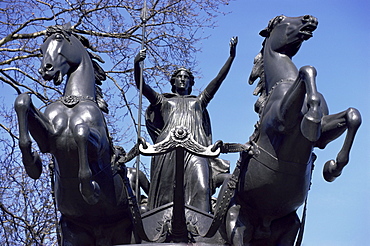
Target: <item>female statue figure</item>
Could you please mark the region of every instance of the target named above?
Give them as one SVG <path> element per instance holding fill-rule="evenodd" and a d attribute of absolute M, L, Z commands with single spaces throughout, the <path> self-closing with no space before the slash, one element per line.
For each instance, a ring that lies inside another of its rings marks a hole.
<path fill-rule="evenodd" d="M 150 104 L 146 113 L 146 123 L 148 131 L 151 136 L 154 143 L 157 143 L 165 139 L 176 126 L 181 126 L 186 127 L 193 136 L 194 140 L 204 146 L 212 145 L 210 120 L 206 108 L 213 97 L 226 77 L 229 71 L 236 54 L 237 37 L 231 39 L 230 44 L 230 55 L 226 62 L 218 74 L 198 96 L 191 95 L 192 87 L 194 84 L 194 77 L 188 69 L 182 68 L 177 69 L 171 77 L 172 93 L 159 94 L 148 85 L 143 82 L 142 89 L 143 95 L 149 100 Z M 216 158 L 207 158 L 196 156 L 186 151 L 185 156 L 184 179 L 185 203 L 206 212 L 210 212 L 211 208 L 211 204 L 210 200 L 212 191 L 216 186 L 220 176 L 228 171 L 229 167 L 228 163 Z M 151 184 L 148 196 L 148 201 L 149 209 L 155 208 L 173 201 L 173 188 L 175 163 L 175 151 L 161 155 L 153 156 L 151 166 Z M 139 63 L 146 58 L 146 50 L 141 50 L 135 59 L 134 67 L 135 81 L 138 88 L 140 84 L 140 75 L 141 69 Z"/>

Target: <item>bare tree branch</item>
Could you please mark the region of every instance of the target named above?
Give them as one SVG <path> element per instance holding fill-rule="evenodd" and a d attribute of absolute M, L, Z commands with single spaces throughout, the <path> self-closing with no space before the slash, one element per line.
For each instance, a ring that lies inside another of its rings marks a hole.
<path fill-rule="evenodd" d="M 38 98 L 37 107 L 41 110 L 62 96 L 63 86 L 56 86 L 41 79 L 38 71 L 41 56 L 39 50 L 47 26 L 64 24 L 70 21 L 74 32 L 86 37 L 97 52 L 108 63 L 102 64 L 108 78 L 102 85 L 103 93 L 109 104 L 110 114 L 106 116 L 109 130 L 115 145 L 121 145 L 126 149 L 130 149 L 136 140 L 136 132 L 134 128 L 138 123 L 135 117 L 138 109 L 138 93 L 133 81 L 133 59 L 138 52 L 142 41 L 140 12 L 142 7 L 142 0 L 92 0 L 88 1 L 56 0 L 3 0 L 0 9 L 0 82 L 7 94 L 2 94 L 0 112 L 0 153 L 0 245 L 51 245 L 56 243 L 55 223 L 55 213 L 50 193 L 50 181 L 48 175 L 43 173 L 40 180 L 34 181 L 27 176 L 23 167 L 20 149 L 16 147 L 18 138 L 17 121 L 13 107 L 14 99 L 9 90 L 18 94 L 25 93 L 33 94 Z M 147 83 L 160 91 L 168 82 L 169 75 L 176 66 L 185 66 L 196 72 L 197 65 L 195 59 L 198 51 L 197 43 L 204 38 L 199 30 L 215 26 L 215 17 L 220 14 L 218 7 L 227 4 L 230 0 L 148 0 L 147 35 L 147 57 L 144 77 Z M 41 155 L 46 163 L 51 158 L 47 155 Z M 33 150 L 38 152 L 38 146 L 33 143 Z"/>

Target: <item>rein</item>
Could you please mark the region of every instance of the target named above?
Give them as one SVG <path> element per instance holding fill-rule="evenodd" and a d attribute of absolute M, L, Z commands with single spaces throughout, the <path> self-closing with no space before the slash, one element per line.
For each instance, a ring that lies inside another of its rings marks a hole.
<path fill-rule="evenodd" d="M 239 180 L 242 164 L 242 161 L 243 160 L 239 159 L 233 172 L 230 178 L 225 180 L 222 186 L 227 188 L 219 194 L 219 198 L 216 204 L 216 210 L 214 214 L 212 222 L 208 230 L 205 234 L 200 234 L 200 236 L 209 238 L 213 236 L 218 230 L 229 207 L 231 199 L 234 197 L 237 187 Z M 247 143 L 248 144 L 228 143 L 221 143 L 220 141 L 219 145 L 221 153 L 244 152 L 248 154 L 248 159 L 252 154 L 251 149 L 251 145 Z"/>
<path fill-rule="evenodd" d="M 305 174 L 309 171 L 311 171 L 311 168 L 309 168 L 309 164 L 313 163 L 312 157 L 306 164 L 305 164 L 287 161 L 281 160 L 260 146 L 255 143 L 254 141 L 250 141 L 251 145 L 251 149 L 253 152 L 252 158 L 255 160 L 260 164 L 276 172 L 296 176 L 302 176 L 300 175 Z"/>
<path fill-rule="evenodd" d="M 50 175 L 49 173 L 51 184 L 51 193 L 53 202 L 55 217 L 55 223 L 57 238 L 57 242 L 59 246 L 61 246 L 61 234 L 60 229 L 58 225 L 57 205 L 56 203 L 55 192 L 54 187 L 55 189 L 55 182 L 54 178 L 55 174 L 55 160 L 53 156 L 50 161 L 48 167 L 49 167 Z"/>

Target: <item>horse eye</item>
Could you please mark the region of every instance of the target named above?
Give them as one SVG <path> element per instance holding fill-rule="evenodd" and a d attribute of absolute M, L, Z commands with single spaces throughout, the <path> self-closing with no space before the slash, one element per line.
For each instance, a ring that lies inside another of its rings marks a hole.
<path fill-rule="evenodd" d="M 63 39 L 63 35 L 59 34 L 56 34 L 54 38 L 57 40 L 62 40 Z"/>

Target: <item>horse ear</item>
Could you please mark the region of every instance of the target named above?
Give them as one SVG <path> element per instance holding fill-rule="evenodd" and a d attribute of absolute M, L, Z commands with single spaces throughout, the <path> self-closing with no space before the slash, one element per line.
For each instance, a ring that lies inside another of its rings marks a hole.
<path fill-rule="evenodd" d="M 70 22 L 67 23 L 61 26 L 61 29 L 65 31 L 69 34 L 73 33 L 72 32 L 72 27 Z"/>
<path fill-rule="evenodd" d="M 270 31 L 268 27 L 264 29 L 259 32 L 259 36 L 260 34 L 261 36 L 266 38 L 269 37 L 270 33 Z"/>
<path fill-rule="evenodd" d="M 269 21 L 268 26 L 259 33 L 262 37 L 267 37 L 265 38 L 269 37 L 272 30 L 276 25 L 278 23 L 282 21 L 285 17 L 284 15 L 279 15 L 281 16 L 277 16 Z"/>
<path fill-rule="evenodd" d="M 66 30 L 70 30 L 71 28 L 71 23 L 69 22 L 63 25 L 63 26 Z"/>

